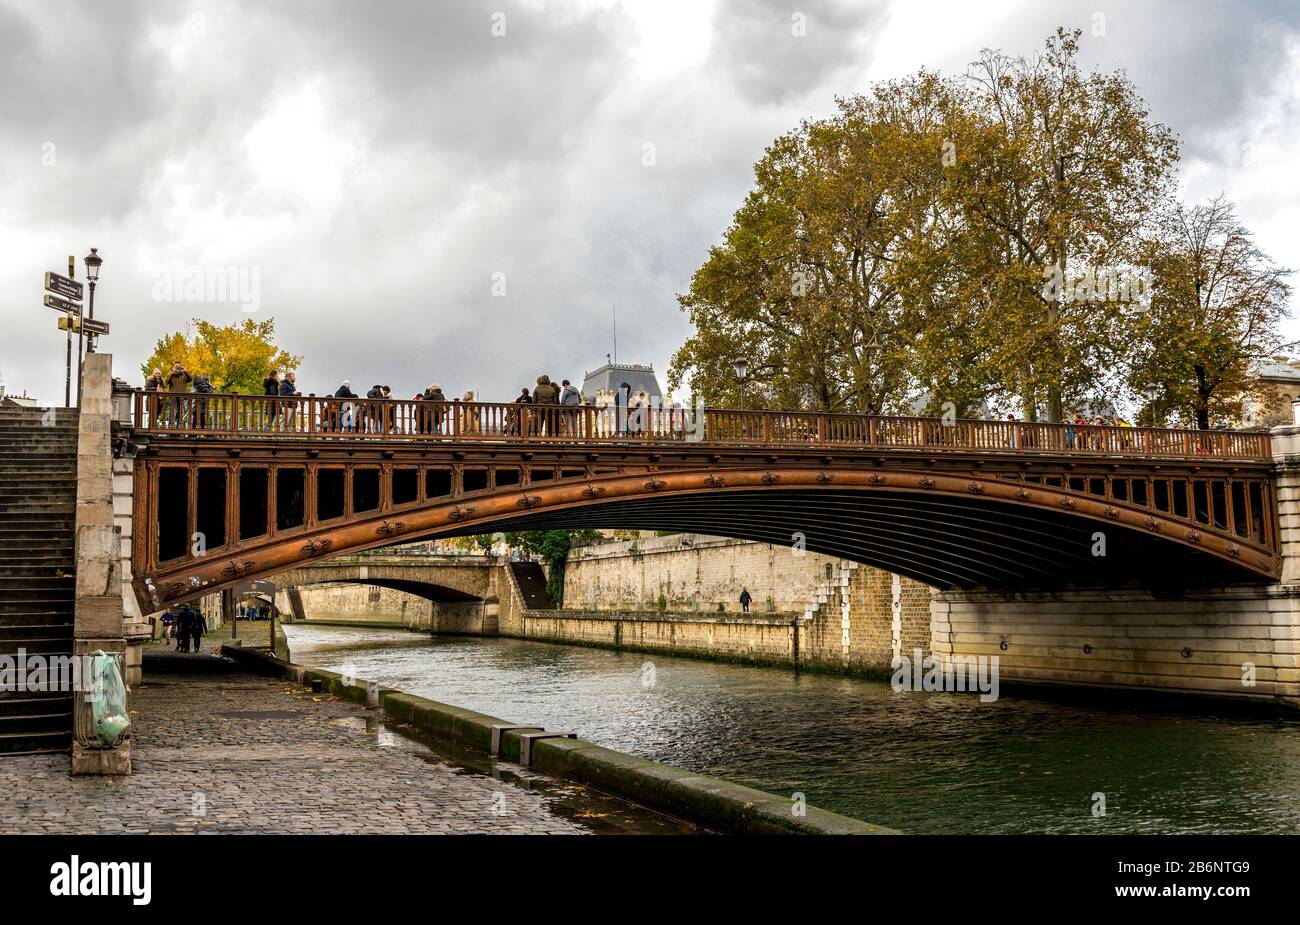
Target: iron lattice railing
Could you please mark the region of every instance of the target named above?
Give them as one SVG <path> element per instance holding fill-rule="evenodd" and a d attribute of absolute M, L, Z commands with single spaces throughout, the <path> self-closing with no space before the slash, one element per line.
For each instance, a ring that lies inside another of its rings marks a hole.
<path fill-rule="evenodd" d="M 198 436 L 303 437 L 354 440 L 672 444 L 686 442 L 784 447 L 909 449 L 1143 457 L 1213 458 L 1270 461 L 1271 435 L 1259 431 L 1203 430 L 925 418 L 842 413 L 679 408 L 639 408 L 449 401 L 346 399 L 316 396 L 282 397 L 136 391 L 132 402 L 134 427 L 143 433 Z"/>

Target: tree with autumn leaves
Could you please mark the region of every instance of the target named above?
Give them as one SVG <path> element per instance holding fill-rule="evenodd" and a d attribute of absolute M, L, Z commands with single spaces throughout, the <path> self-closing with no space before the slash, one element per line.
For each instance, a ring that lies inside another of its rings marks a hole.
<path fill-rule="evenodd" d="M 737 356 L 750 360 L 746 399 L 754 406 L 903 413 L 924 397 L 932 414 L 951 404 L 961 416 L 989 407 L 1020 411 L 1026 420 L 1061 420 L 1071 410 L 1142 392 L 1147 381 L 1160 382 L 1173 417 L 1206 426 L 1248 391 L 1250 366 L 1283 346 L 1276 330 L 1285 313 L 1287 271 L 1275 266 L 1252 243 L 1223 200 L 1188 210 L 1174 199 L 1177 142 L 1168 128 L 1156 122 L 1124 74 L 1083 73 L 1077 64 L 1079 32 L 1056 31 L 1041 54 L 1021 59 L 986 50 L 960 80 L 924 72 L 839 101 L 835 117 L 807 123 L 773 142 L 755 168 L 755 186 L 679 301 L 697 330 L 672 359 L 671 386 L 685 383 L 708 404 L 733 404 L 739 397 L 731 369 Z M 1088 283 L 1096 278 L 1143 278 L 1140 295 Z"/>
<path fill-rule="evenodd" d="M 208 374 L 215 391 L 222 393 L 261 394 L 263 381 L 271 369 L 279 370 L 281 374 L 297 369 L 303 358 L 287 352 L 274 344 L 274 318 L 261 321 L 246 319 L 237 323 L 223 326 L 193 318 L 194 333 L 174 332 L 159 339 L 152 354 L 140 368 L 146 380 L 154 369 L 160 369 L 166 377 L 174 362 L 181 362 L 191 374 Z"/>
<path fill-rule="evenodd" d="M 1252 373 L 1252 363 L 1289 348 L 1278 331 L 1291 290 L 1287 280 L 1290 272 L 1273 264 L 1254 242 L 1252 235 L 1239 221 L 1231 203 L 1221 197 L 1189 209 L 1177 204 L 1164 216 L 1160 231 L 1148 244 L 1154 289 L 1149 310 L 1131 318 L 1138 349 L 1129 370 L 1128 385 L 1136 392 L 1153 382 L 1174 412 L 1176 422 L 1205 429 L 1213 420 L 1237 417 L 1243 396 L 1265 414 L 1279 411 L 1277 395 L 1261 387 Z"/>

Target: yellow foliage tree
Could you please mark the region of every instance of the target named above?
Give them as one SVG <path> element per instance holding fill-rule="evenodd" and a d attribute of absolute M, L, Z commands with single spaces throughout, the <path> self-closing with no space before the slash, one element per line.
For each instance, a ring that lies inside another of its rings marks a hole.
<path fill-rule="evenodd" d="M 216 392 L 261 393 L 263 380 L 271 369 L 279 370 L 281 374 L 298 369 L 303 358 L 285 351 L 274 343 L 274 318 L 261 321 L 247 319 L 238 323 L 222 326 L 194 318 L 195 332 L 191 338 L 183 332 L 174 332 L 159 339 L 152 354 L 140 368 L 146 380 L 155 368 L 166 376 L 174 362 L 181 362 L 192 375 L 207 374 Z"/>

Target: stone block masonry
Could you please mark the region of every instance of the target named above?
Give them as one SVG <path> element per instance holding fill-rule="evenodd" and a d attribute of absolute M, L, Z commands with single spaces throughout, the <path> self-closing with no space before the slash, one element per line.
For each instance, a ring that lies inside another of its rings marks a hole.
<path fill-rule="evenodd" d="M 1300 427 L 1288 426 L 1272 429 L 1282 566 L 1282 580 L 1276 584 L 1200 589 L 1155 594 L 1145 590 L 1077 591 L 1047 593 L 949 592 L 936 594 L 932 608 L 931 635 L 935 654 L 998 655 L 1003 679 L 1210 695 L 1236 699 L 1269 701 L 1300 708 L 1300 472 Z"/>
<path fill-rule="evenodd" d="M 120 528 L 115 523 L 111 428 L 113 417 L 112 384 L 112 357 L 105 353 L 87 354 L 83 363 L 77 446 L 76 569 L 74 656 L 100 651 L 122 654 L 124 670 L 126 643 L 124 617 Z M 119 775 L 131 772 L 130 736 L 113 748 L 102 748 L 95 739 L 90 702 L 84 697 L 73 697 L 72 774 Z"/>
<path fill-rule="evenodd" d="M 714 657 L 757 663 L 872 673 L 887 673 L 894 654 L 929 649 L 930 589 L 910 579 L 792 547 L 692 534 L 676 535 L 597 544 L 573 551 L 565 575 L 565 610 L 557 612 L 534 611 L 520 617 L 518 634 L 531 638 L 614 646 L 668 654 Z M 747 588 L 753 599 L 750 614 L 740 614 L 739 594 Z"/>

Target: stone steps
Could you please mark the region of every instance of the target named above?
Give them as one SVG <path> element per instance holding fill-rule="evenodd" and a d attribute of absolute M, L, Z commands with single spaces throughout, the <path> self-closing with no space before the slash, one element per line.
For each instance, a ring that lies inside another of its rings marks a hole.
<path fill-rule="evenodd" d="M 70 747 L 72 737 L 71 733 L 72 719 L 70 709 L 64 718 L 50 717 L 50 725 L 60 727 L 52 731 L 35 733 L 19 732 L 8 732 L 0 733 L 0 754 L 16 755 L 65 751 Z M 6 728 L 11 720 L 0 716 L 0 728 Z"/>
<path fill-rule="evenodd" d="M 7 626 L 3 628 L 6 639 L 0 646 L 0 656 L 16 656 L 20 650 L 30 655 L 36 654 L 47 655 L 68 655 L 70 648 L 68 634 L 65 627 L 50 625 L 36 628 L 44 635 L 16 636 L 11 635 L 18 627 Z"/>
<path fill-rule="evenodd" d="M 63 608 L 58 608 L 51 604 L 49 609 L 40 610 L 32 609 L 15 611 L 11 613 L 0 614 L 0 635 L 6 635 L 11 627 L 28 627 L 36 625 L 71 629 L 74 622 L 74 607 L 70 604 Z"/>
<path fill-rule="evenodd" d="M 0 409 L 0 655 L 54 656 L 71 654 L 73 647 L 75 580 L 76 439 L 77 411 L 55 410 L 52 427 L 43 409 Z M 67 692 L 12 691 L 0 692 L 0 753 L 36 752 L 66 749 L 71 741 L 73 693 Z"/>
<path fill-rule="evenodd" d="M 6 578 L 36 578 L 40 577 L 61 578 L 74 576 L 75 572 L 69 572 L 63 556 L 26 556 L 9 558 L 0 553 L 0 583 Z"/>
<path fill-rule="evenodd" d="M 510 563 L 511 570 L 524 601 L 525 608 L 529 610 L 549 610 L 555 607 L 546 591 L 546 578 L 540 563 L 528 561 Z"/>

